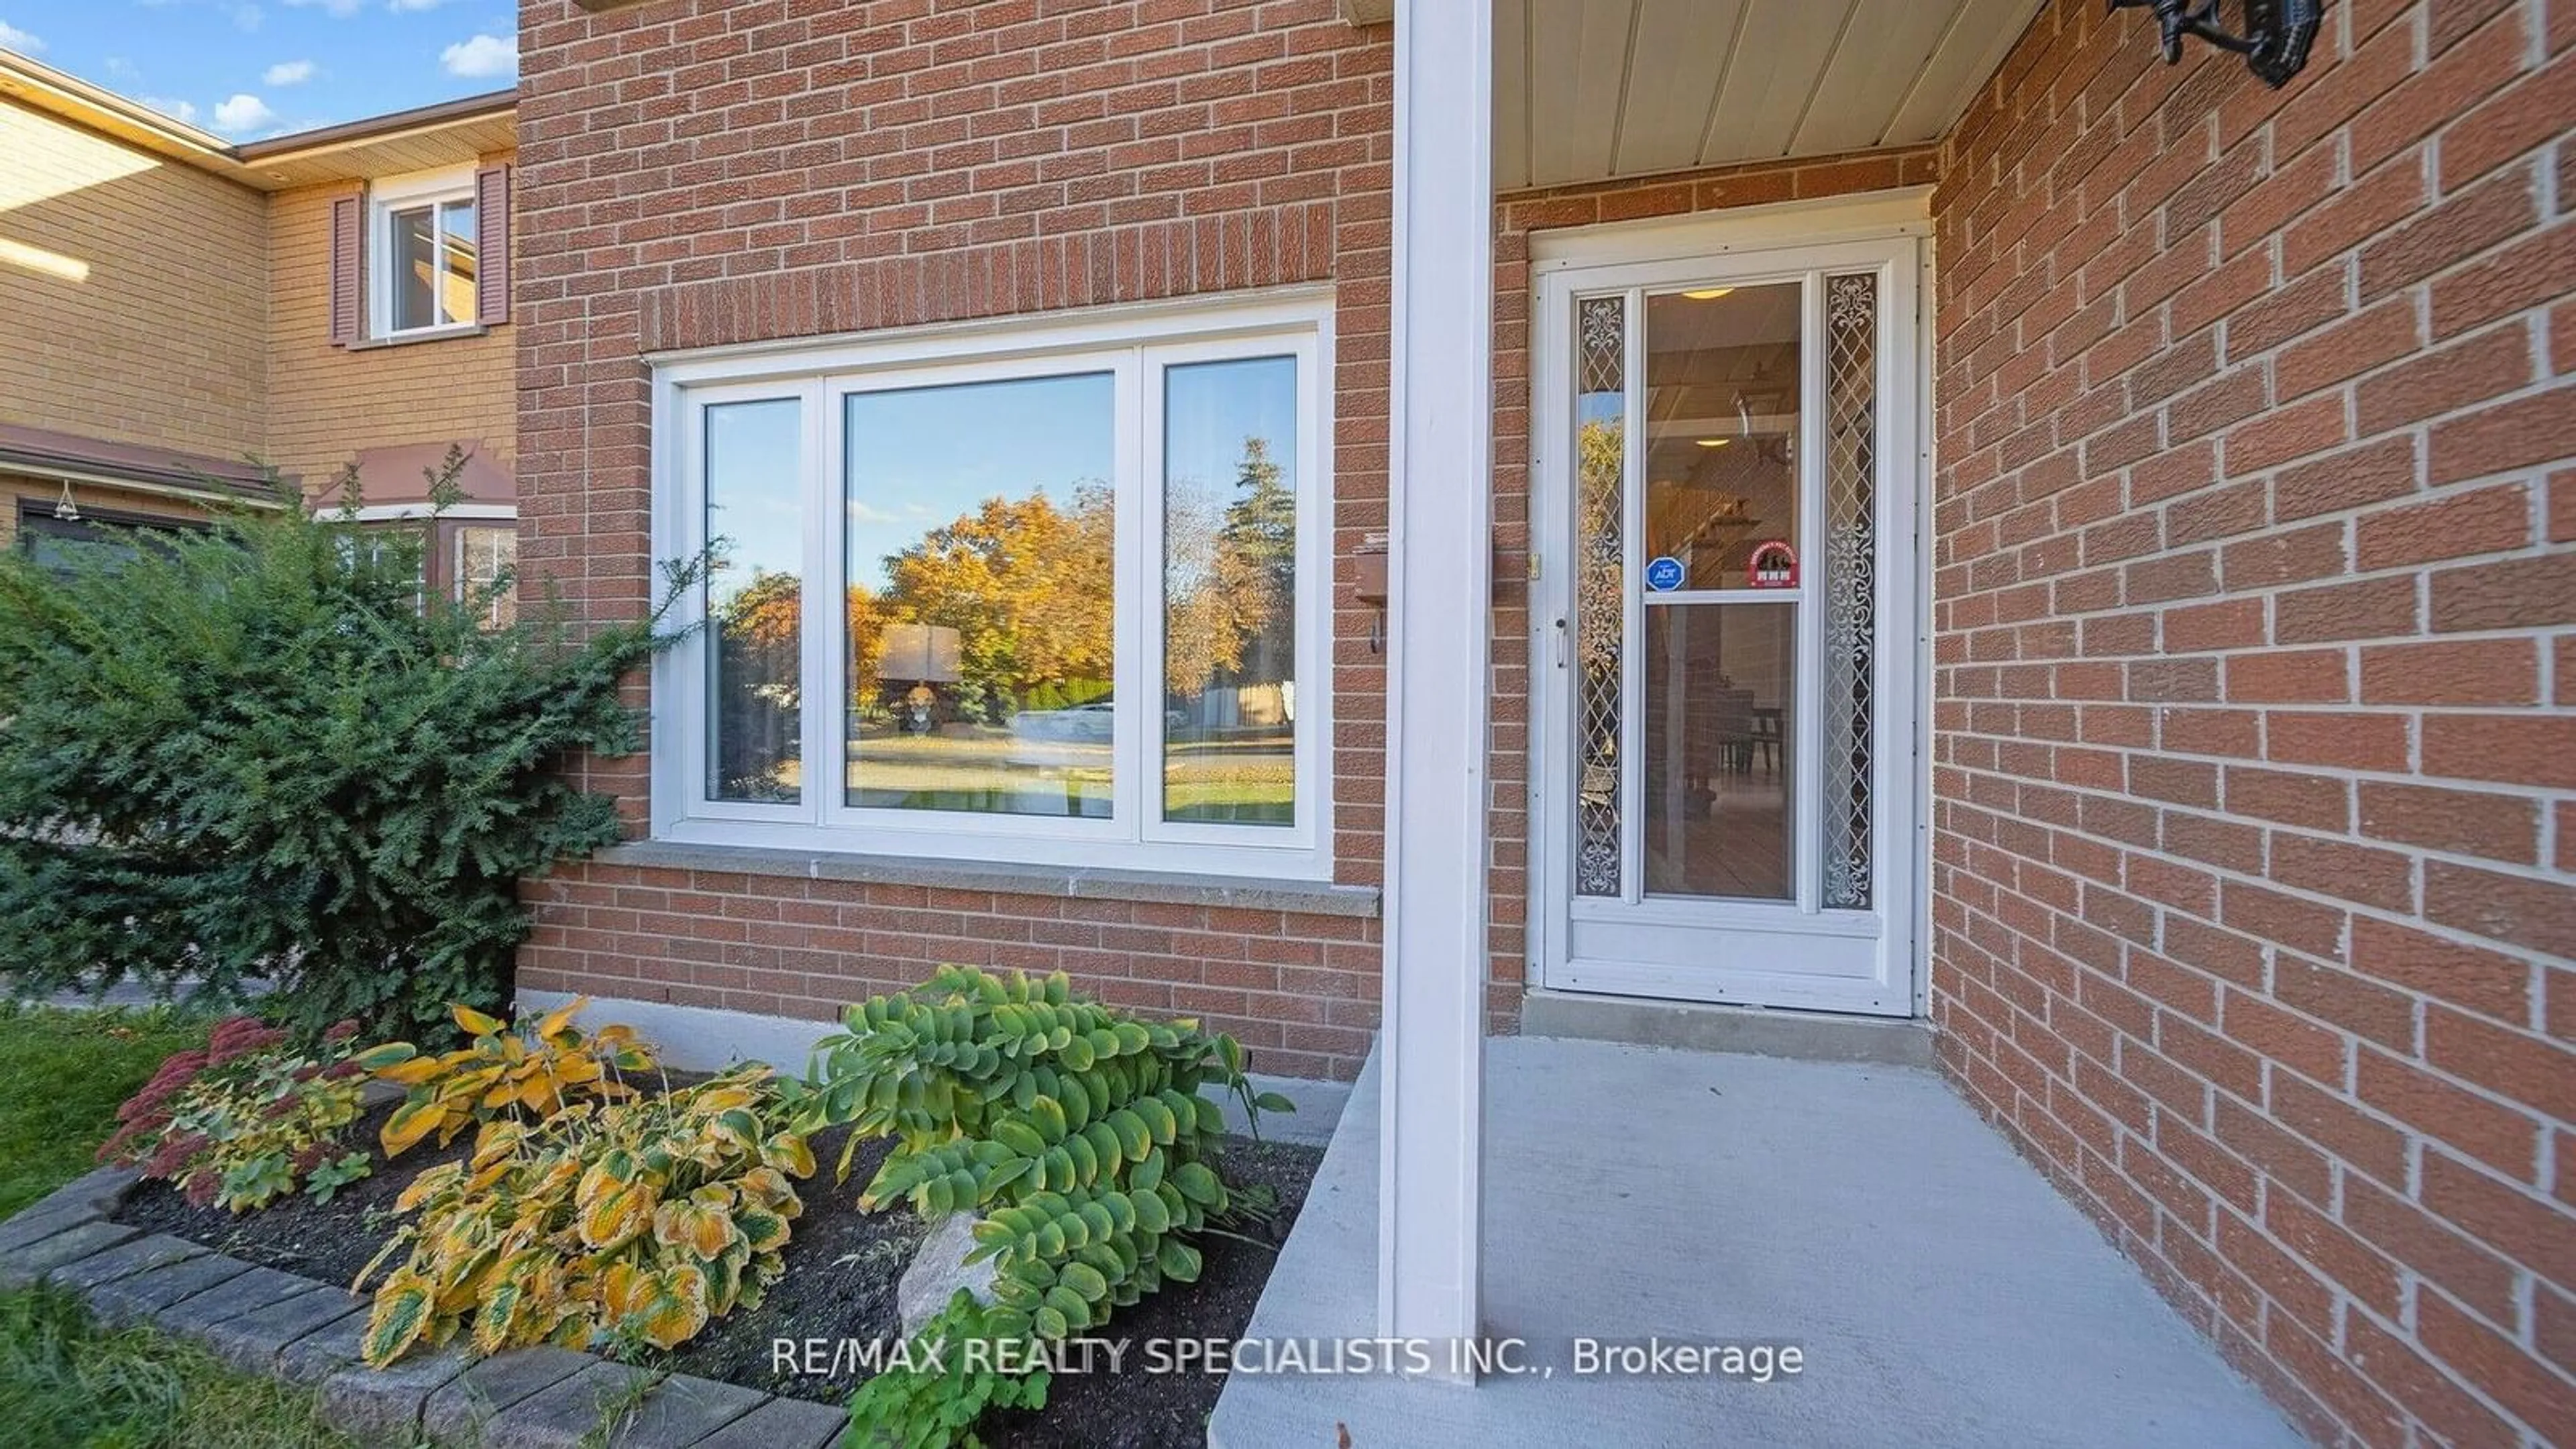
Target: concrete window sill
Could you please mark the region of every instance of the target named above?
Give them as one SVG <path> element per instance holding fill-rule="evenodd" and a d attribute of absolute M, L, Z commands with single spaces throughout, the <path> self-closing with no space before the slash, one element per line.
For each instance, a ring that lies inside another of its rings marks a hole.
<path fill-rule="evenodd" d="M 883 883 L 1025 895 L 1156 902 L 1366 918 L 1379 915 L 1380 892 L 1374 887 L 1287 880 L 1110 869 L 1007 865 L 647 840 L 610 848 L 593 857 L 605 864 L 743 874 Z"/>

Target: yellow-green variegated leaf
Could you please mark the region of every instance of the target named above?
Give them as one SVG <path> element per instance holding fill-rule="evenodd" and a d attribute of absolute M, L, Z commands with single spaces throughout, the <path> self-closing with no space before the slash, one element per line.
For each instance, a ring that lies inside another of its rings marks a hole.
<path fill-rule="evenodd" d="M 566 1032 L 579 1012 L 589 1005 L 588 997 L 577 997 L 541 1019 L 534 1031 L 534 1036 L 541 1041 L 552 1041 Z"/>
<path fill-rule="evenodd" d="M 422 1140 L 439 1127 L 446 1117 L 445 1107 L 435 1101 L 408 1101 L 395 1110 L 380 1129 L 380 1144 L 388 1158 L 397 1156 Z"/>
<path fill-rule="evenodd" d="M 791 1218 L 801 1214 L 801 1203 L 791 1183 L 776 1169 L 765 1165 L 748 1171 L 739 1181 L 740 1190 L 746 1198 L 777 1210 Z"/>
<path fill-rule="evenodd" d="M 512 1332 L 525 1300 L 525 1285 L 520 1279 L 502 1279 L 492 1285 L 476 1307 L 476 1317 L 471 1341 L 477 1354 L 487 1356 L 497 1353 L 512 1342 Z"/>
<path fill-rule="evenodd" d="M 709 1319 L 708 1286 L 704 1273 L 694 1265 L 684 1264 L 671 1267 L 658 1276 L 658 1290 L 633 1322 L 637 1330 L 649 1342 L 663 1349 L 674 1348 L 703 1329 Z"/>
<path fill-rule="evenodd" d="M 733 1222 L 752 1251 L 760 1253 L 774 1252 L 782 1248 L 789 1239 L 791 1230 L 788 1218 L 776 1212 L 758 1208 L 743 1208 L 734 1215 Z"/>
<path fill-rule="evenodd" d="M 734 1238 L 736 1224 L 729 1216 L 691 1200 L 664 1202 L 654 1210 L 653 1230 L 656 1240 L 668 1246 L 682 1247 L 702 1258 L 717 1257 Z"/>
<path fill-rule="evenodd" d="M 654 1210 L 653 1193 L 644 1183 L 621 1184 L 580 1211 L 577 1224 L 580 1240 L 591 1248 L 603 1250 L 616 1247 L 631 1239 L 652 1223 Z"/>
<path fill-rule="evenodd" d="M 740 1265 L 731 1254 L 705 1260 L 699 1265 L 705 1273 L 706 1285 L 705 1294 L 710 1317 L 719 1316 L 732 1310 L 739 1300 L 744 1284 L 744 1280 Z"/>
<path fill-rule="evenodd" d="M 598 1276 L 597 1282 L 600 1301 L 612 1316 L 622 1317 L 639 1310 L 657 1289 L 650 1270 L 629 1259 L 621 1258 L 608 1263 Z"/>
<path fill-rule="evenodd" d="M 761 1144 L 760 1155 L 763 1163 L 792 1178 L 811 1178 L 817 1165 L 805 1137 L 797 1134 L 780 1134 L 769 1138 Z"/>
<path fill-rule="evenodd" d="M 526 1138 L 526 1129 L 519 1122 L 503 1119 L 485 1124 L 479 1131 L 475 1140 L 471 1160 L 472 1165 L 478 1169 L 492 1164 L 516 1148 Z"/>
<path fill-rule="evenodd" d="M 602 1161 L 594 1163 L 582 1170 L 573 1192 L 573 1200 L 576 1206 L 585 1209 L 624 1185 L 627 1178 L 612 1171 L 610 1162 Z"/>
<path fill-rule="evenodd" d="M 395 1205 L 397 1212 L 410 1212 L 430 1198 L 454 1186 L 463 1176 L 461 1164 L 446 1163 L 422 1171 L 399 1194 Z"/>
<path fill-rule="evenodd" d="M 496 1035 L 504 1029 L 504 1024 L 499 1020 L 461 1004 L 454 1004 L 451 1009 L 452 1018 L 458 1026 L 470 1036 L 478 1037 Z"/>
<path fill-rule="evenodd" d="M 396 1040 L 382 1043 L 359 1052 L 351 1058 L 352 1063 L 365 1072 L 376 1074 L 419 1057 L 418 1047 L 409 1042 Z"/>
<path fill-rule="evenodd" d="M 376 1294 L 368 1326 L 360 1342 L 361 1355 L 369 1365 L 380 1368 L 388 1365 L 421 1338 L 432 1317 L 433 1294 L 429 1283 L 406 1271 L 394 1274 Z"/>

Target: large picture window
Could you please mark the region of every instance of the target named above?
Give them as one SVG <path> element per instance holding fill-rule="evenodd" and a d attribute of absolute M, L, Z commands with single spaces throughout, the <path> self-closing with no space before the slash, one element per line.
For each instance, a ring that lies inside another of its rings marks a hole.
<path fill-rule="evenodd" d="M 655 829 L 679 840 L 1023 862 L 1320 878 L 1328 874 L 1326 537 L 1322 308 L 1276 304 L 998 334 L 983 331 L 792 355 L 773 350 L 666 366 L 658 438 L 657 553 L 675 557 L 708 547 L 715 560 L 698 602 L 706 627 L 657 674 L 656 711 L 677 756 L 663 761 Z"/>

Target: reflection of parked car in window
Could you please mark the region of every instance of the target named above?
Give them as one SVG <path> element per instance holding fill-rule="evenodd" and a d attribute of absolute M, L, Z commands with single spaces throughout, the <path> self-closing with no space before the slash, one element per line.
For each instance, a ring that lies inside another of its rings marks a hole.
<path fill-rule="evenodd" d="M 1114 738 L 1115 708 L 1107 698 L 1088 703 L 1054 710 L 1023 710 L 1014 714 L 1007 723 L 1012 739 L 1009 760 L 1014 764 L 1038 767 L 1104 767 Z"/>
<path fill-rule="evenodd" d="M 1103 699 L 1091 703 L 1054 710 L 1022 710 L 1012 716 L 1008 727 L 1021 740 L 1106 745 L 1112 741 L 1114 730 L 1114 705 L 1110 700 Z"/>

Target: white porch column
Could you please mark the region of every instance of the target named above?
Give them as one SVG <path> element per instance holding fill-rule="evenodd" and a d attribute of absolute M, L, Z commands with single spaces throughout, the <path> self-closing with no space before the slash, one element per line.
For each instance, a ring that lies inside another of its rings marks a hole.
<path fill-rule="evenodd" d="M 1487 773 L 1491 543 L 1491 0 L 1396 0 L 1390 435 L 1389 640 L 1384 999 L 1381 1065 L 1379 1332 L 1396 1336 L 1465 1340 L 1479 1333 L 1481 1110 L 1486 957 Z"/>

